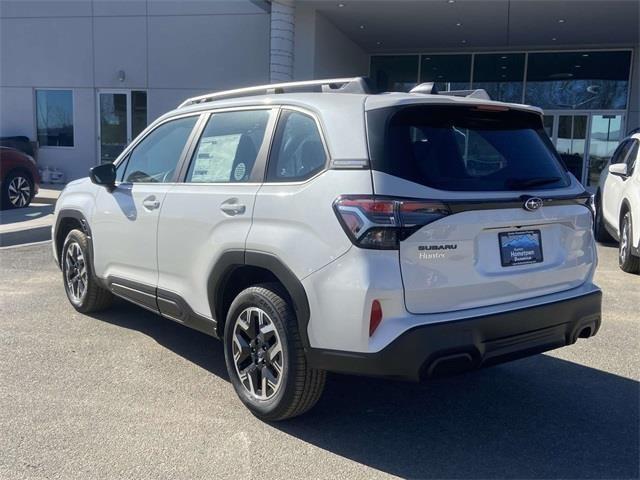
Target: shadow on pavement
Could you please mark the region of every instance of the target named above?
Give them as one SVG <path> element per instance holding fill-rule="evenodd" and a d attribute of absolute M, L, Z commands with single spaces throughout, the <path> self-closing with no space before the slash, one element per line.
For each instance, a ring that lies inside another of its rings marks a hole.
<path fill-rule="evenodd" d="M 30 221 L 53 214 L 55 206 L 50 204 L 42 205 L 40 204 L 36 205 L 31 205 L 25 208 L 7 209 L 0 210 L 0 225 L 10 225 Z"/>
<path fill-rule="evenodd" d="M 301 417 L 272 426 L 304 441 L 351 460 L 394 475 L 411 478 L 639 478 L 640 390 L 638 382 L 584 366 L 545 355 L 538 356 L 460 376 L 418 384 L 336 375 L 329 376 L 325 393 L 315 409 Z M 111 311 L 95 315 L 100 320 L 145 333 L 170 350 L 228 381 L 221 342 L 133 306 L 119 303 Z"/>

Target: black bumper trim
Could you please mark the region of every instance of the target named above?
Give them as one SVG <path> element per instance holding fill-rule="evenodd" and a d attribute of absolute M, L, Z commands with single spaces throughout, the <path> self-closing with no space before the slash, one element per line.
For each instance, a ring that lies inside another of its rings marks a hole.
<path fill-rule="evenodd" d="M 312 367 L 336 372 L 414 380 L 466 371 L 528 356 L 575 343 L 579 337 L 585 338 L 595 335 L 601 324 L 601 293 L 599 290 L 582 296 L 527 308 L 485 316 L 415 327 L 405 332 L 381 351 L 374 353 L 347 352 L 312 348 L 307 353 L 308 362 Z"/>

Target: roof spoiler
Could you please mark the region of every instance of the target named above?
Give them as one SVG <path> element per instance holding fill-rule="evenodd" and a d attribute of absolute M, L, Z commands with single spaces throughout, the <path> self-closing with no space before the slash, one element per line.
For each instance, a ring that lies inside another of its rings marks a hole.
<path fill-rule="evenodd" d="M 438 91 L 434 82 L 425 82 L 427 83 L 422 83 L 411 89 L 409 93 L 413 93 L 424 94 L 452 96 L 472 98 L 487 100 L 491 100 L 491 99 L 487 92 L 483 89 L 458 90 Z"/>
<path fill-rule="evenodd" d="M 267 95 L 289 93 L 316 92 L 331 93 L 356 93 L 367 94 L 371 92 L 367 79 L 360 77 L 353 77 L 351 78 L 342 78 L 283 83 L 263 85 L 210 93 L 203 95 L 190 98 L 181 103 L 178 108 L 182 108 L 188 106 L 217 100 L 235 98 L 259 95 Z"/>

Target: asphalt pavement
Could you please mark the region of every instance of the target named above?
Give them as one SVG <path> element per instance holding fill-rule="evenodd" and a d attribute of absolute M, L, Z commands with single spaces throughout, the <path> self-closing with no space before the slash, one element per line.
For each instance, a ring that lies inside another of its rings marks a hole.
<path fill-rule="evenodd" d="M 52 262 L 49 244 L 0 249 L 0 478 L 121 479 L 254 478 L 258 479 L 373 478 L 403 477 L 416 478 L 639 478 L 640 424 L 640 276 L 624 274 L 616 265 L 616 248 L 602 246 L 596 281 L 604 290 L 604 320 L 598 336 L 556 351 L 477 372 L 420 384 L 331 375 L 324 395 L 314 410 L 291 421 L 271 425 L 257 420 L 241 405 L 227 379 L 221 342 L 120 301 L 110 311 L 92 316 L 80 315 L 67 303 L 58 269 Z"/>

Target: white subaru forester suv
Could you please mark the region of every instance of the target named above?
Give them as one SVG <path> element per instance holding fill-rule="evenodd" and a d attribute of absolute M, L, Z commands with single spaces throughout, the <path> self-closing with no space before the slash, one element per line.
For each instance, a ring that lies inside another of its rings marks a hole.
<path fill-rule="evenodd" d="M 568 345 L 597 333 L 601 320 L 601 293 L 592 280 L 597 261 L 588 193 L 562 164 L 544 130 L 539 108 L 490 101 L 483 91 L 438 93 L 425 83 L 410 93 L 371 94 L 364 79 L 357 78 L 274 85 L 217 93 L 187 100 L 179 108 L 154 121 L 113 163 L 93 167 L 90 177 L 68 184 L 56 205 L 53 249 L 69 300 L 80 313 L 106 308 L 115 295 L 177 322 L 223 340 L 228 374 L 240 399 L 257 417 L 274 421 L 298 415 L 312 407 L 321 395 L 327 371 L 416 380 L 473 369 Z"/>
<path fill-rule="evenodd" d="M 640 170 L 637 166 L 640 155 L 640 133 L 635 133 L 622 141 L 615 151 L 607 166 L 601 173 L 595 199 L 596 207 L 595 238 L 599 241 L 605 242 L 614 239 L 619 241 L 619 266 L 624 272 L 635 273 L 640 272 Z"/>

